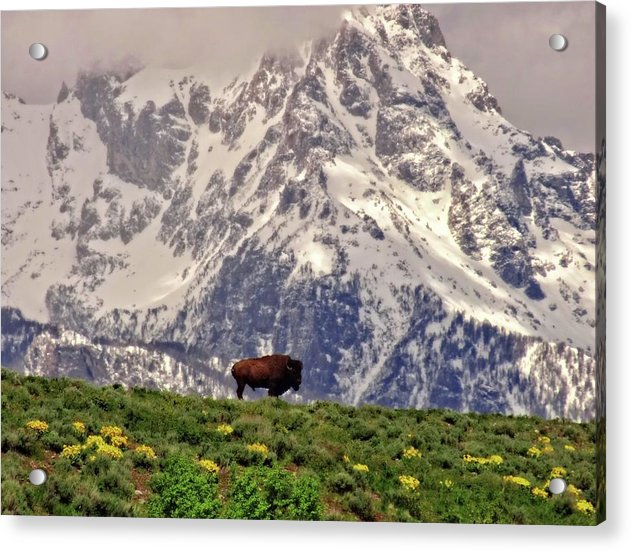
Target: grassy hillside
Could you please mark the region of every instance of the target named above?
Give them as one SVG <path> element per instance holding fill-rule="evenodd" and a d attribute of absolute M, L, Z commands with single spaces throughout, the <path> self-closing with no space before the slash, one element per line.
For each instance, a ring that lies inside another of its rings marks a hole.
<path fill-rule="evenodd" d="M 503 523 L 595 524 L 592 506 L 595 495 L 594 424 L 497 415 L 463 414 L 440 410 L 396 410 L 371 406 L 356 408 L 325 402 L 296 406 L 277 399 L 264 398 L 257 401 L 217 400 L 116 386 L 97 389 L 81 381 L 24 377 L 2 370 L 2 514 L 133 516 L 173 516 L 177 517 Z M 554 473 L 572 484 L 562 496 L 551 496 L 545 486 Z M 28 482 L 29 471 L 37 466 L 46 469 L 49 479 L 37 488 Z"/>

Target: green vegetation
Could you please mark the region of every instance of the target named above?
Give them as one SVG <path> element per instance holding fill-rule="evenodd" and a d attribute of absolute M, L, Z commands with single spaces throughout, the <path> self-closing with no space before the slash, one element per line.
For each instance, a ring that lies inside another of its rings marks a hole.
<path fill-rule="evenodd" d="M 352 407 L 326 402 L 292 406 L 281 399 L 263 398 L 257 401 L 215 400 L 116 385 L 100 389 L 76 380 L 27 377 L 2 370 L 2 510 L 3 514 L 44 515 L 155 516 L 173 517 L 549 524 L 595 524 L 593 508 L 596 499 L 595 424 L 489 414 L 462 414 L 445 410 L 397 410 L 374 406 Z M 546 485 L 553 474 L 565 478 L 571 485 L 562 496 L 551 496 Z M 29 471 L 39 466 L 50 475 L 44 486 L 32 486 L 28 481 Z"/>

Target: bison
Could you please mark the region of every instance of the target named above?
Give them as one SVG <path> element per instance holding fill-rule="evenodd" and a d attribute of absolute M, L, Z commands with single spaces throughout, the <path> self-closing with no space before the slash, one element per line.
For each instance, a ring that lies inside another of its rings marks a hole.
<path fill-rule="evenodd" d="M 268 396 L 278 397 L 287 391 L 291 387 L 297 392 L 302 381 L 301 376 L 303 365 L 301 361 L 293 359 L 287 355 L 274 354 L 258 358 L 243 359 L 235 363 L 232 367 L 231 372 L 237 383 L 237 396 L 239 400 L 243 399 L 243 391 L 246 385 L 250 386 L 253 390 L 257 388 L 268 388 Z"/>

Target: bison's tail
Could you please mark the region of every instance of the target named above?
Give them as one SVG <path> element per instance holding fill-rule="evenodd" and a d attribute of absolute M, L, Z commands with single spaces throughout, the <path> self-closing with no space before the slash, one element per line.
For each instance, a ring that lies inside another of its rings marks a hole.
<path fill-rule="evenodd" d="M 241 362 L 236 362 L 231 368 L 231 373 L 236 379 L 236 369 L 238 365 Z"/>

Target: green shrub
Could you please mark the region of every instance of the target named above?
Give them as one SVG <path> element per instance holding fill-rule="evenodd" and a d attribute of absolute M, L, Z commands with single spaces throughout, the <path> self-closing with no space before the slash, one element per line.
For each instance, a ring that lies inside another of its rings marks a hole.
<path fill-rule="evenodd" d="M 12 479 L 4 480 L 3 476 L 2 491 L 2 513 L 12 515 L 27 515 L 32 513 L 29 503 L 22 486 L 17 481 Z"/>
<path fill-rule="evenodd" d="M 67 440 L 63 439 L 56 430 L 50 430 L 42 436 L 41 441 L 44 447 L 58 453 L 62 451 L 64 446 L 67 442 Z"/>
<path fill-rule="evenodd" d="M 316 479 L 308 476 L 297 476 L 280 468 L 250 467 L 237 474 L 231 486 L 229 503 L 227 511 L 228 518 L 255 519 L 318 520 L 322 518 L 322 510 L 319 492 L 319 485 Z"/>
<path fill-rule="evenodd" d="M 63 405 L 65 409 L 81 410 L 85 410 L 89 407 L 90 403 L 87 397 L 78 388 L 74 387 L 67 387 L 63 392 L 61 397 Z"/>
<path fill-rule="evenodd" d="M 377 431 L 374 427 L 360 421 L 359 421 L 350 427 L 350 437 L 355 440 L 365 441 L 369 440 L 377 435 Z"/>
<path fill-rule="evenodd" d="M 359 490 L 349 495 L 347 502 L 348 507 L 360 520 L 367 521 L 375 521 L 375 512 L 373 502 L 370 496 L 365 491 Z"/>
<path fill-rule="evenodd" d="M 493 428 L 493 432 L 498 435 L 505 435 L 511 438 L 515 438 L 517 431 L 515 427 L 514 422 L 510 422 L 506 421 L 507 422 L 498 422 Z"/>
<path fill-rule="evenodd" d="M 341 494 L 349 492 L 353 490 L 356 486 L 356 481 L 348 472 L 342 471 L 334 475 L 331 479 L 329 483 L 330 488 L 335 492 Z"/>
<path fill-rule="evenodd" d="M 100 474 L 97 480 L 98 488 L 101 492 L 111 494 L 125 500 L 130 500 L 134 493 L 134 486 L 130 479 L 130 472 L 124 466 L 111 461 L 110 467 L 107 471 Z"/>
<path fill-rule="evenodd" d="M 148 510 L 149 516 L 156 517 L 201 518 L 216 518 L 221 508 L 216 475 L 203 470 L 190 459 L 183 456 L 173 456 L 167 460 L 163 471 L 154 476 L 151 481 L 152 488 L 155 493 L 149 501 Z"/>
<path fill-rule="evenodd" d="M 247 519 L 258 520 L 270 518 L 269 513 L 269 504 L 259 487 L 259 483 L 253 470 L 246 470 L 233 481 L 230 492 L 230 499 L 228 508 L 226 514 L 228 518 L 239 519 Z"/>

